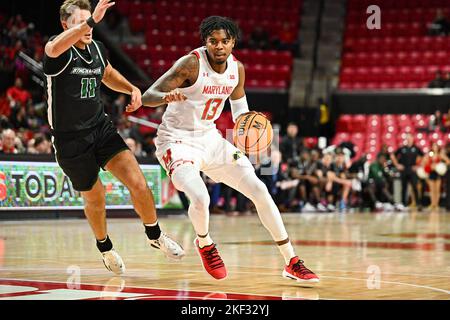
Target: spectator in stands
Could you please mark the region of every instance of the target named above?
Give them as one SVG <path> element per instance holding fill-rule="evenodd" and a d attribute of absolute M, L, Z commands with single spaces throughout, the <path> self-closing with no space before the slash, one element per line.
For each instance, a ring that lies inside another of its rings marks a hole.
<path fill-rule="evenodd" d="M 294 56 L 299 56 L 299 43 L 297 38 L 296 27 L 293 28 L 289 22 L 285 21 L 282 26 L 282 28 L 276 37 L 275 37 L 273 42 L 275 47 L 280 50 L 286 50 L 291 51 Z"/>
<path fill-rule="evenodd" d="M 428 129 L 429 132 L 433 132 L 437 130 L 442 130 L 442 131 L 446 130 L 443 128 L 443 117 L 440 110 L 436 110 L 434 114 L 430 116 L 429 122 Z"/>
<path fill-rule="evenodd" d="M 324 154 L 322 161 L 322 178 L 325 185 L 324 190 L 326 195 L 327 205 L 327 209 L 330 211 L 335 211 L 337 201 L 338 203 L 340 212 L 345 212 L 347 208 L 348 197 L 351 190 L 352 184 L 351 180 L 346 178 L 345 155 L 341 149 L 336 149 L 336 161 L 333 163 L 333 157 L 331 153 Z"/>
<path fill-rule="evenodd" d="M 441 70 L 437 70 L 435 79 L 431 80 L 428 85 L 428 88 L 443 88 L 446 84 L 446 82 L 444 78 Z"/>
<path fill-rule="evenodd" d="M 444 131 L 446 132 L 450 132 L 450 108 L 449 108 L 447 113 L 444 117 L 443 121 L 444 125 L 443 123 Z"/>
<path fill-rule="evenodd" d="M 11 87 L 7 89 L 6 94 L 8 100 L 10 104 L 11 109 L 13 109 L 21 107 L 27 107 L 32 101 L 30 92 L 25 89 L 23 89 L 23 83 L 22 79 L 18 77 L 15 80 L 14 86 Z"/>
<path fill-rule="evenodd" d="M 403 211 L 405 207 L 401 204 L 395 204 L 393 197 L 389 189 L 389 176 L 387 170 L 387 158 L 385 153 L 381 152 L 377 156 L 376 161 L 371 164 L 369 168 L 368 184 L 366 189 L 368 193 L 372 203 L 372 207 L 377 211 L 392 211 L 394 208 L 399 211 Z"/>
<path fill-rule="evenodd" d="M 394 164 L 397 169 L 401 174 L 402 190 L 402 201 L 405 206 L 409 205 L 408 204 L 407 194 L 408 188 L 408 184 L 411 183 L 416 203 L 420 211 L 421 207 L 421 199 L 419 198 L 418 187 L 417 189 L 418 178 L 416 173 L 417 169 L 417 165 L 421 160 L 424 154 L 421 149 L 417 147 L 414 143 L 414 138 L 412 134 L 407 134 L 406 139 L 405 145 L 397 149 L 395 153 L 391 158 Z M 412 207 L 416 207 L 413 204 Z"/>
<path fill-rule="evenodd" d="M 298 205 L 300 211 L 310 212 L 311 211 L 315 211 L 314 204 L 315 206 L 320 198 L 319 180 L 315 174 L 315 167 L 312 163 L 311 158 L 311 154 L 308 149 L 303 149 L 300 155 L 300 159 L 291 169 L 291 174 L 292 178 L 299 180 L 298 187 L 298 192 L 300 201 Z"/>
<path fill-rule="evenodd" d="M 142 145 L 139 143 L 134 139 L 130 137 L 125 139 L 125 142 L 128 146 L 133 154 L 137 157 L 142 157 L 146 156 L 146 154 L 142 149 Z"/>
<path fill-rule="evenodd" d="M 0 113 L 0 133 L 5 129 L 13 128 L 13 127 L 9 119 L 6 115 Z"/>
<path fill-rule="evenodd" d="M 448 19 L 445 16 L 442 9 L 437 9 L 436 14 L 436 16 L 433 22 L 429 24 L 428 29 L 428 31 L 429 35 L 436 36 L 446 36 L 449 34 L 450 28 L 450 23 Z"/>
<path fill-rule="evenodd" d="M 248 43 L 250 48 L 255 49 L 260 49 L 265 50 L 270 48 L 270 38 L 268 32 L 260 26 L 256 26 L 252 32 L 251 31 L 250 37 Z"/>
<path fill-rule="evenodd" d="M 16 154 L 18 153 L 18 149 L 16 147 L 16 132 L 11 129 L 6 129 L 2 131 L 1 140 L 0 150 L 0 154 Z"/>
<path fill-rule="evenodd" d="M 37 134 L 34 138 L 34 143 L 33 147 L 37 154 L 51 154 L 52 152 L 52 145 L 50 141 L 43 135 L 41 134 Z"/>
<path fill-rule="evenodd" d="M 297 161 L 300 153 L 303 148 L 303 141 L 298 135 L 298 127 L 296 123 L 290 122 L 287 127 L 286 136 L 282 137 L 280 145 L 280 150 L 282 154 L 283 161 L 290 163 Z"/>
<path fill-rule="evenodd" d="M 13 109 L 10 119 L 13 126 L 16 130 L 23 129 L 29 129 L 28 118 L 25 107 L 21 107 Z"/>
<path fill-rule="evenodd" d="M 27 108 L 26 116 L 26 120 L 28 125 L 28 128 L 34 131 L 39 131 L 41 128 L 45 123 L 44 119 L 37 115 L 36 110 L 33 105 L 29 105 Z"/>
<path fill-rule="evenodd" d="M 323 98 L 319 98 L 318 100 L 319 122 L 319 136 L 325 137 L 328 141 L 330 137 L 331 126 L 330 117 L 330 111 L 328 106 L 325 102 Z"/>
<path fill-rule="evenodd" d="M 322 172 L 322 168 L 321 155 L 320 151 L 317 149 L 312 149 L 310 152 L 310 163 L 307 169 L 308 174 L 314 178 L 309 180 L 311 185 L 311 189 L 312 190 L 308 191 L 309 195 L 309 203 L 313 206 L 315 206 L 318 211 L 325 212 L 327 211 L 327 208 L 320 202 L 321 198 L 321 194 L 322 190 L 321 189 L 320 176 Z M 304 208 L 306 209 L 308 202 Z"/>
<path fill-rule="evenodd" d="M 118 119 L 117 126 L 118 131 L 121 137 L 124 139 L 128 137 L 130 137 L 131 129 L 131 124 L 129 120 L 125 117 L 123 116 Z"/>
<path fill-rule="evenodd" d="M 444 86 L 442 87 L 446 88 L 450 88 L 450 72 L 445 72 L 444 79 Z M 444 71 L 443 72 L 444 74 Z"/>
<path fill-rule="evenodd" d="M 225 184 L 221 184 L 221 189 L 224 199 L 224 204 L 223 209 L 227 215 L 236 216 L 244 214 L 250 214 L 251 212 L 249 209 L 248 200 L 245 196 Z M 233 207 L 233 198 L 237 201 Z"/>
<path fill-rule="evenodd" d="M 341 199 L 339 203 L 339 211 L 344 213 L 347 209 L 349 195 L 352 189 L 352 180 L 348 176 L 348 167 L 350 162 L 343 148 L 337 148 L 335 151 L 335 161 L 334 165 L 336 170 L 336 177 L 342 180 L 342 183 L 335 179 L 332 183 L 339 183 L 342 187 Z"/>
<path fill-rule="evenodd" d="M 275 201 L 280 211 L 280 212 L 284 212 L 291 211 L 293 208 L 294 201 L 296 197 L 297 186 L 300 180 L 296 179 L 293 179 L 290 174 L 290 169 L 288 164 L 284 161 L 279 165 L 279 169 L 277 175 L 277 180 L 275 186 L 277 187 L 275 195 Z"/>
<path fill-rule="evenodd" d="M 37 154 L 37 151 L 34 146 L 35 144 L 35 138 L 31 138 L 30 141 L 29 139 L 26 145 L 26 153 L 29 154 Z"/>

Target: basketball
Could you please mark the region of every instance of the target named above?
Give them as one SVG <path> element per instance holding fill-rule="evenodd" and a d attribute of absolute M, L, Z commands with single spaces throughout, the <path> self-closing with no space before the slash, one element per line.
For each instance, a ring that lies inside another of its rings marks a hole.
<path fill-rule="evenodd" d="M 244 114 L 239 117 L 236 122 L 233 129 L 233 142 L 236 147 L 246 154 L 251 155 L 255 155 L 265 151 L 268 149 L 272 142 L 273 134 L 272 126 L 269 120 L 261 113 L 252 111 Z"/>

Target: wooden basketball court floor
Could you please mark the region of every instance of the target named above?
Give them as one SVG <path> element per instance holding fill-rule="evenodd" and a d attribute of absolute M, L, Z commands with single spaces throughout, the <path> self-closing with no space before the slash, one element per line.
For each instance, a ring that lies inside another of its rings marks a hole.
<path fill-rule="evenodd" d="M 148 246 L 140 219 L 108 219 L 109 233 L 128 270 L 121 276 L 115 276 L 105 269 L 86 219 L 72 219 L 12 221 L 0 221 L 0 300 L 61 299 L 296 299 L 450 299 L 450 213 L 409 213 L 299 214 L 283 214 L 283 218 L 297 252 L 306 265 L 320 276 L 322 282 L 312 287 L 281 278 L 283 259 L 256 215 L 232 217 L 223 215 L 211 215 L 211 233 L 228 269 L 228 278 L 222 281 L 213 280 L 203 269 L 193 245 L 194 233 L 189 219 L 183 215 L 160 217 L 160 223 L 164 230 L 178 240 L 186 250 L 186 257 L 180 262 L 169 261 L 158 251 Z"/>

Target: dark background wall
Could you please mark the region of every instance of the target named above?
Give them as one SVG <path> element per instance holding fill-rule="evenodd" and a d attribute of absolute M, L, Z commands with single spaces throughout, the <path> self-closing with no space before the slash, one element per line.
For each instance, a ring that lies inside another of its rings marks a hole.
<path fill-rule="evenodd" d="M 0 11 L 11 15 L 20 14 L 24 17 L 25 20 L 33 22 L 38 30 L 39 30 L 44 34 L 55 34 L 61 31 L 61 27 L 59 21 L 59 8 L 63 1 L 64 0 L 34 0 L 30 1 L 22 0 L 2 0 L 0 3 Z"/>

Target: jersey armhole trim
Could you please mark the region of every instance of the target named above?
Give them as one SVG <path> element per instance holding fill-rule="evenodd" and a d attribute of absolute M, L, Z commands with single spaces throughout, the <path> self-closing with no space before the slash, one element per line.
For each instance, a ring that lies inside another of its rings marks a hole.
<path fill-rule="evenodd" d="M 99 48 L 96 42 L 96 41 L 93 40 L 93 42 L 96 48 L 101 60 L 102 64 L 103 64 L 104 68 L 106 68 L 106 65 L 104 60 L 102 56 L 102 53 Z"/>
<path fill-rule="evenodd" d="M 72 60 L 73 54 L 72 56 L 72 51 L 70 48 L 70 56 L 68 61 L 64 67 L 57 73 L 53 74 L 47 74 L 43 73 L 47 76 L 51 77 L 55 77 L 62 73 L 68 66 Z"/>
<path fill-rule="evenodd" d="M 192 51 L 191 54 L 193 54 L 198 58 L 196 59 L 200 60 L 200 56 L 198 52 L 196 51 Z"/>

